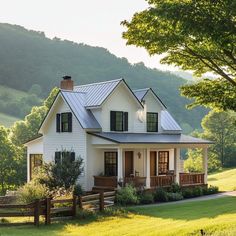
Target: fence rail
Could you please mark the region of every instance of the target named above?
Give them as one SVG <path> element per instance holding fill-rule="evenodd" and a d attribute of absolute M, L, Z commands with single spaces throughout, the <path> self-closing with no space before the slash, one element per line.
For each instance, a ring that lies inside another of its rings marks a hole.
<path fill-rule="evenodd" d="M 173 175 L 164 175 L 162 176 L 152 176 L 150 177 L 151 183 L 150 182 L 151 187 L 165 187 L 172 186 L 170 185 L 175 182 L 174 181 L 175 176 Z"/>
<path fill-rule="evenodd" d="M 180 185 L 191 185 L 204 184 L 204 173 L 180 173 Z"/>

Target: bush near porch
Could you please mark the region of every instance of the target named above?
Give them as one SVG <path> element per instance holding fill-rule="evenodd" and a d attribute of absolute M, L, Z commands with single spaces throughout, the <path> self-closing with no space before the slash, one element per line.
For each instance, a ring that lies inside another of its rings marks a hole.
<path fill-rule="evenodd" d="M 204 195 L 208 195 L 213 194 L 218 192 L 218 187 L 214 186 L 204 187 L 200 186 L 188 187 L 181 188 L 178 184 L 172 184 L 170 188 L 166 189 L 162 188 L 158 188 L 153 192 L 148 192 L 144 190 L 138 190 L 134 187 L 132 185 L 128 185 L 121 189 L 117 190 L 116 203 L 119 205 L 125 206 L 129 205 L 142 204 L 148 204 L 156 202 L 160 202 L 177 201 L 182 200 L 185 198 L 191 198 L 198 197 Z"/>

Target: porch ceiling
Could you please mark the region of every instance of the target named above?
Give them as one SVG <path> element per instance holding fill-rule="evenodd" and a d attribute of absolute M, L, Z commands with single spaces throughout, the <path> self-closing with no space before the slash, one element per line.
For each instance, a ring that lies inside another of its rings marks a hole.
<path fill-rule="evenodd" d="M 212 141 L 196 138 L 194 137 L 181 134 L 164 134 L 142 133 L 124 133 L 102 132 L 90 132 L 88 133 L 92 135 L 114 143 L 121 144 L 204 144 L 204 145 L 213 143 Z"/>

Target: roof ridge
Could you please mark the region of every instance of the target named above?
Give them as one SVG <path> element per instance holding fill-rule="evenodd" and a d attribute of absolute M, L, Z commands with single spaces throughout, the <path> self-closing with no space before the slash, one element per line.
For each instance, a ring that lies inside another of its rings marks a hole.
<path fill-rule="evenodd" d="M 88 86 L 101 84 L 115 82 L 123 80 L 123 78 L 120 78 L 120 79 L 105 81 L 104 81 L 92 83 L 81 85 L 74 86 L 74 88 L 76 88 Z"/>
<path fill-rule="evenodd" d="M 137 91 L 148 90 L 152 88 L 143 88 L 141 89 L 133 89 L 132 91 L 136 92 Z"/>

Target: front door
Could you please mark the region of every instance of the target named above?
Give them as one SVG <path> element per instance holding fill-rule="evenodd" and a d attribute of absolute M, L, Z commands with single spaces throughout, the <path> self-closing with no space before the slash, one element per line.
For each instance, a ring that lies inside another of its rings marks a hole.
<path fill-rule="evenodd" d="M 133 173 L 133 151 L 125 151 L 125 177 L 130 177 Z"/>
<path fill-rule="evenodd" d="M 151 151 L 150 154 L 150 176 L 156 176 L 156 151 Z"/>

